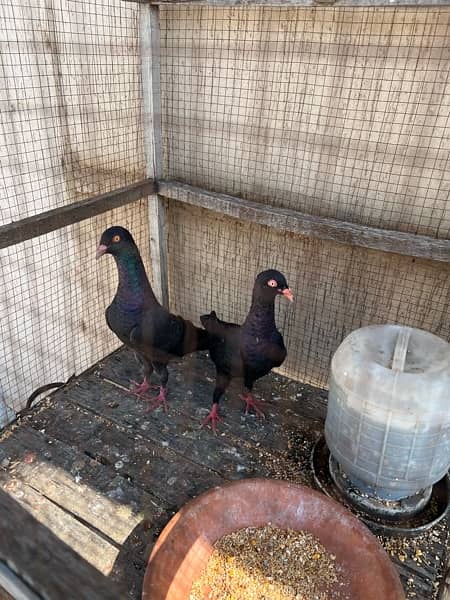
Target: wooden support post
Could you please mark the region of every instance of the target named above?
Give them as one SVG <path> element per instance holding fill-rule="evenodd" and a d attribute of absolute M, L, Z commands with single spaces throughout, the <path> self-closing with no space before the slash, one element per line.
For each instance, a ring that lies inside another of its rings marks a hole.
<path fill-rule="evenodd" d="M 142 77 L 144 121 L 144 134 L 147 168 L 147 176 L 154 179 L 162 179 L 162 144 L 161 119 L 160 66 L 160 34 L 159 7 L 145 4 L 140 7 L 140 42 Z M 149 220 L 150 246 L 152 265 L 153 287 L 158 298 L 164 306 L 169 307 L 167 267 L 166 216 L 166 201 L 155 193 L 149 196 Z"/>

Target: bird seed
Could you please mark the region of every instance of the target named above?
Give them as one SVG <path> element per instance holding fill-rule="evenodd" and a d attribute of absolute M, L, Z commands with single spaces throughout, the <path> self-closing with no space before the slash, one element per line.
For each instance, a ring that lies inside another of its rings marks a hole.
<path fill-rule="evenodd" d="M 214 548 L 206 567 L 201 576 L 192 586 L 190 600 L 326 600 L 337 597 L 331 593 L 338 583 L 334 556 L 327 552 L 317 538 L 307 532 L 280 529 L 269 524 L 265 527 L 241 529 L 221 538 L 214 544 Z"/>

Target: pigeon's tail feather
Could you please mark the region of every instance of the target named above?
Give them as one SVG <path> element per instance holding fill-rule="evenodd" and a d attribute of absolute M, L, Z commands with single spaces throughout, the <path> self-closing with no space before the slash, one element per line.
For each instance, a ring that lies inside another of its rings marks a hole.
<path fill-rule="evenodd" d="M 211 313 L 200 316 L 200 320 L 203 326 L 208 333 L 217 335 L 220 331 L 222 323 L 217 317 L 216 312 L 212 311 Z"/>
<path fill-rule="evenodd" d="M 217 316 L 215 311 L 211 311 L 211 313 L 203 315 L 200 316 L 200 320 L 203 326 L 207 329 L 207 325 L 210 325 L 209 326 L 213 323 L 218 321 Z"/>
<path fill-rule="evenodd" d="M 198 351 L 209 349 L 211 345 L 211 337 L 209 333 L 205 329 L 199 328 L 196 327 L 197 337 L 197 350 L 200 350 Z"/>
<path fill-rule="evenodd" d="M 210 347 L 211 335 L 204 329 L 196 326 L 190 321 L 185 320 L 184 323 L 185 324 L 182 348 L 182 355 L 197 351 L 208 349 Z"/>

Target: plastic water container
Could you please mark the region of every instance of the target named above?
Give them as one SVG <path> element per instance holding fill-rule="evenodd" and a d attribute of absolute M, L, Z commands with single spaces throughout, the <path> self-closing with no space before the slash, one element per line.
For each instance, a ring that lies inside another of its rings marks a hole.
<path fill-rule="evenodd" d="M 353 332 L 340 345 L 332 359 L 328 409 L 325 427 L 325 436 L 330 451 L 346 475 L 361 491 L 385 500 L 400 500 L 431 486 L 445 475 L 450 465 L 450 344 L 427 331 L 396 325 L 366 326 Z"/>

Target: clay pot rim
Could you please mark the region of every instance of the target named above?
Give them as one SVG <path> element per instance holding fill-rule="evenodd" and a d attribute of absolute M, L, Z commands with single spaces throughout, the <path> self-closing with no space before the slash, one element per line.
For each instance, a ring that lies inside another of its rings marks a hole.
<path fill-rule="evenodd" d="M 299 493 L 299 505 L 309 501 L 317 502 L 329 511 L 338 520 L 341 516 L 345 521 L 344 527 L 354 530 L 381 565 L 386 579 L 392 583 L 394 594 L 388 598 L 395 600 L 401 600 L 405 598 L 398 574 L 388 555 L 378 540 L 363 523 L 346 508 L 333 499 L 318 491 L 302 485 L 287 481 L 268 478 L 248 478 L 228 482 L 211 488 L 186 503 L 169 521 L 160 534 L 152 550 L 144 577 L 142 599 L 149 600 L 153 598 L 147 590 L 153 590 L 156 569 L 160 568 L 161 558 L 157 555 L 165 550 L 164 545 L 169 538 L 173 529 L 184 525 L 192 528 L 192 523 L 196 523 L 196 519 L 203 510 L 207 510 L 208 505 L 224 493 L 239 502 L 239 491 L 245 489 L 250 490 L 261 497 L 262 493 L 276 494 L 277 490 L 288 489 Z M 211 544 L 219 538 L 244 526 L 237 524 L 234 529 L 228 530 L 217 537 L 211 536 Z M 308 527 L 304 526 L 301 530 L 308 531 Z M 208 535 L 202 533 L 203 537 L 208 540 Z M 318 537 L 317 532 L 311 532 Z M 254 526 L 250 522 L 248 526 Z"/>

